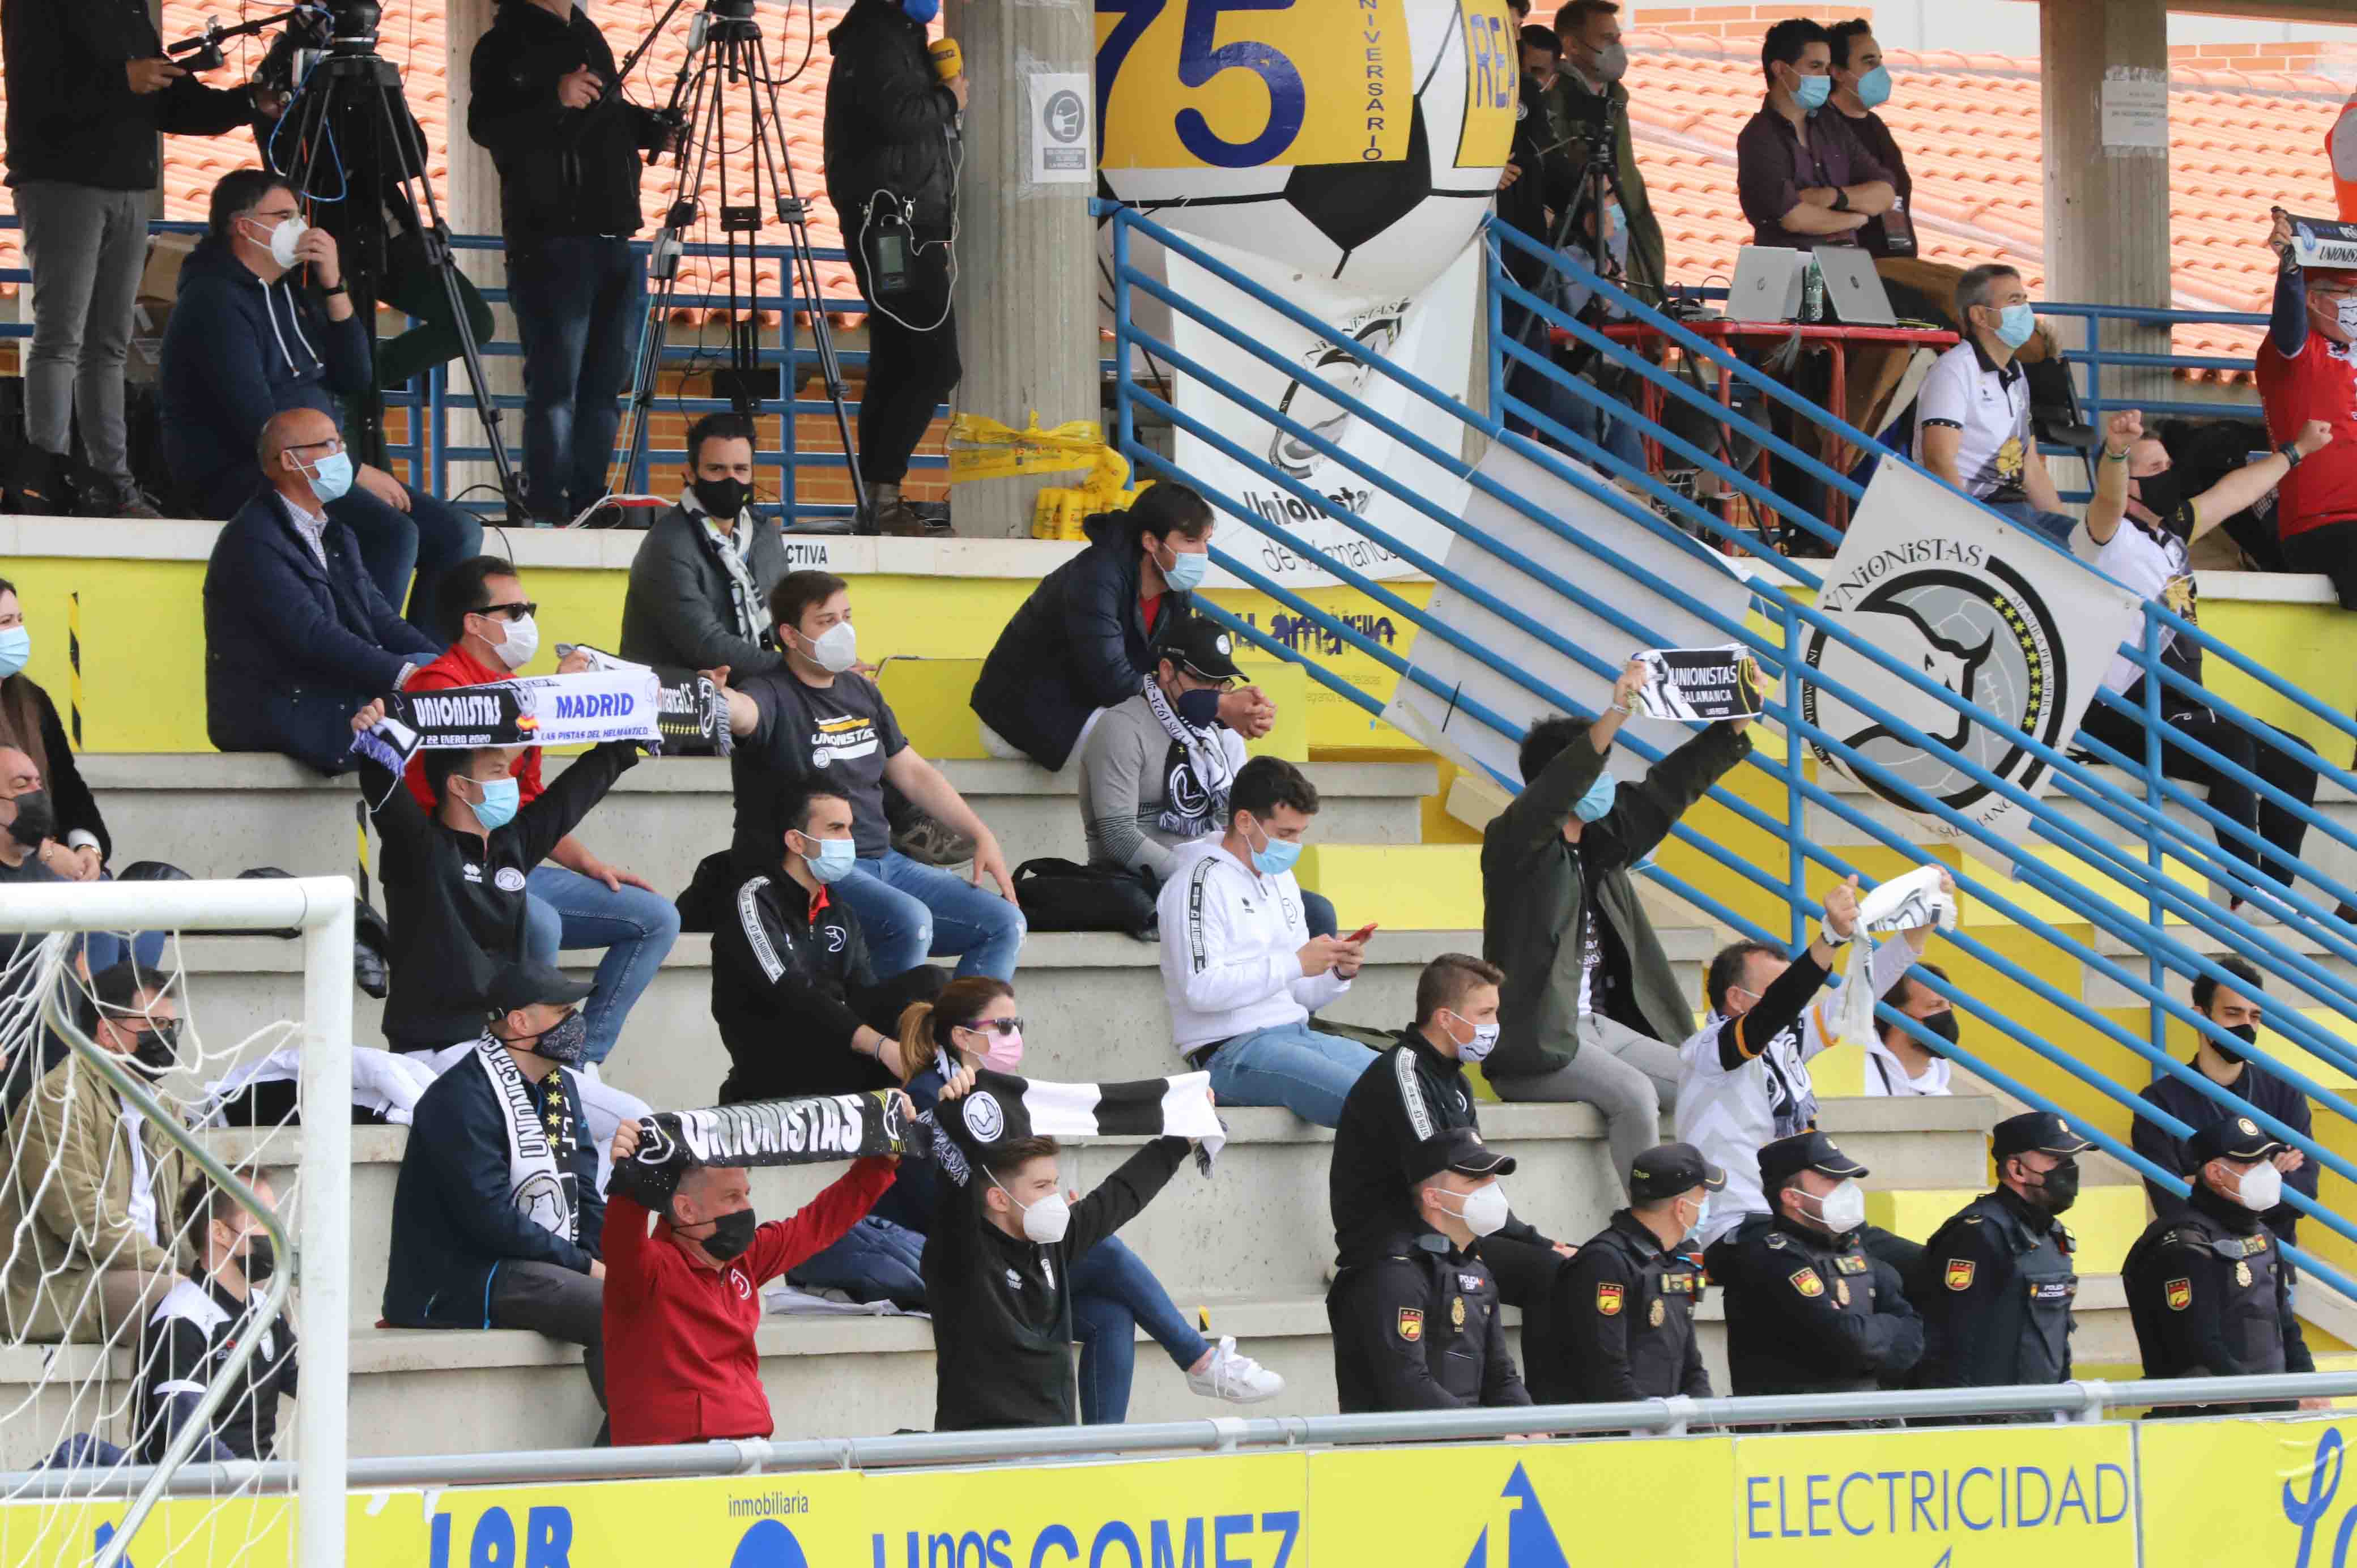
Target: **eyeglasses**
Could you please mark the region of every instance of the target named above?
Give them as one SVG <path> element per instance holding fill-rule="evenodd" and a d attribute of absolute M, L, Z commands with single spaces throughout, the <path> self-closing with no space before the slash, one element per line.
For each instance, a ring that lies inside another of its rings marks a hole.
<path fill-rule="evenodd" d="M 963 1026 L 980 1033 L 995 1034 L 1004 1037 L 1020 1033 L 1024 1026 L 1024 1020 L 1018 1016 L 1001 1019 L 983 1019 Z"/>
<path fill-rule="evenodd" d="M 482 607 L 468 613 L 502 618 L 511 623 L 520 619 L 535 618 L 538 607 L 536 602 L 524 601 Z"/>
<path fill-rule="evenodd" d="M 331 453 L 343 451 L 344 446 L 339 437 L 331 437 L 323 440 L 310 443 L 291 444 L 282 450 L 290 452 L 323 449 Z"/>

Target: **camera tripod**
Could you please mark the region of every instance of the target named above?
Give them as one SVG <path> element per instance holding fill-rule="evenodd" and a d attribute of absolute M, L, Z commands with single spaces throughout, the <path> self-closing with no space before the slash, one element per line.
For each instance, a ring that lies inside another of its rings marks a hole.
<path fill-rule="evenodd" d="M 856 519 L 866 515 L 866 496 L 856 464 L 856 444 L 839 359 L 825 315 L 805 203 L 786 150 L 778 90 L 751 0 L 710 0 L 693 21 L 687 49 L 662 114 L 680 129 L 679 181 L 649 263 L 653 290 L 642 332 L 619 450 L 618 489 L 630 488 L 643 469 L 670 317 L 677 296 L 683 240 L 698 218 L 707 169 L 716 172 L 729 328 L 726 393 L 737 413 L 756 414 L 771 379 L 762 362 L 755 245 L 764 220 L 765 199 L 789 232 L 786 303 L 780 311 L 777 347 L 782 369 L 794 333 L 792 297 L 811 301 L 813 345 L 848 465 Z M 732 169 L 726 119 L 732 91 L 739 94 L 752 126 L 749 149 L 739 145 L 744 166 Z M 619 81 L 659 36 L 683 1 L 675 0 L 617 75 Z M 791 433 L 794 386 L 782 388 Z"/>
<path fill-rule="evenodd" d="M 447 227 L 428 177 L 422 133 L 404 101 L 399 70 L 374 50 L 379 8 L 370 0 L 336 0 L 329 5 L 309 5 L 231 27 L 210 25 L 201 38 L 172 45 L 171 53 L 195 52 L 194 70 L 221 64 L 220 40 L 288 20 L 290 27 L 273 52 L 292 43 L 289 102 L 263 141 L 265 165 L 286 179 L 316 216 L 324 204 L 339 205 L 339 249 L 352 302 L 373 343 L 379 285 L 391 270 L 393 243 L 414 244 L 440 280 L 497 476 L 508 522 L 522 523 L 528 518 L 453 260 Z M 372 389 L 362 397 L 358 449 L 378 450 L 383 422 L 382 400 Z M 324 48 L 311 48 L 296 29 L 305 27 Z"/>

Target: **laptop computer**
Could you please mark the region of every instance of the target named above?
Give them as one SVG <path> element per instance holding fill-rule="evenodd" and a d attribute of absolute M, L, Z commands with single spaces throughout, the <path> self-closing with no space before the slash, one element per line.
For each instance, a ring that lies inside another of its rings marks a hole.
<path fill-rule="evenodd" d="M 1847 246 L 1824 246 L 1814 252 L 1824 281 L 1825 303 L 1838 321 L 1850 325 L 1896 326 L 1896 318 L 1887 292 L 1876 268 L 1874 258 L 1862 249 Z"/>
<path fill-rule="evenodd" d="M 1789 248 L 1747 245 L 1740 247 L 1727 306 L 1727 317 L 1735 321 L 1781 322 L 1797 319 L 1801 310 L 1806 253 Z"/>

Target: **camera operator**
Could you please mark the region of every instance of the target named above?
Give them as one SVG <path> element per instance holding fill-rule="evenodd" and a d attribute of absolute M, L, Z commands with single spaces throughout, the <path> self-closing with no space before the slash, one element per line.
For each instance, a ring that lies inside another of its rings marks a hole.
<path fill-rule="evenodd" d="M 280 113 L 282 98 L 252 88 L 210 89 L 167 58 L 145 5 L 125 0 L 12 0 L 0 9 L 0 55 L 7 85 L 5 161 L 34 283 L 34 335 L 25 363 L 26 442 L 9 488 L 14 510 L 154 519 L 161 514 L 135 481 L 128 462 L 124 373 L 139 282 L 145 268 L 150 198 L 159 180 L 158 134 L 219 135 Z M 78 410 L 88 466 L 79 469 L 70 459 L 72 419 Z"/>
<path fill-rule="evenodd" d="M 640 225 L 640 151 L 664 151 L 675 138 L 672 125 L 661 113 L 630 102 L 618 91 L 615 57 L 597 25 L 568 0 L 500 0 L 492 25 L 472 51 L 468 134 L 491 154 L 500 173 L 510 296 L 522 346 L 525 391 L 523 489 L 532 513 L 542 521 L 565 522 L 602 498 L 620 413 L 619 399 L 633 370 L 637 328 L 646 310 L 643 272 L 628 242 Z"/>
<path fill-rule="evenodd" d="M 1664 295 L 1665 244 L 1634 154 L 1629 120 L 1629 93 L 1621 82 L 1629 64 L 1614 0 L 1570 0 L 1554 15 L 1555 30 L 1563 46 L 1562 66 L 1545 97 L 1548 143 L 1564 145 L 1575 167 L 1589 162 L 1591 143 L 1610 128 L 1620 217 L 1627 229 L 1627 287 L 1641 300 L 1657 305 Z"/>
<path fill-rule="evenodd" d="M 828 84 L 823 138 L 826 182 L 861 295 L 870 303 L 868 369 L 858 420 L 858 463 L 874 531 L 891 535 L 921 535 L 927 526 L 901 497 L 909 458 L 941 403 L 962 376 L 952 305 L 958 123 L 969 96 L 963 73 L 942 81 L 928 52 L 926 27 L 939 11 L 939 0 L 856 0 L 829 37 L 834 59 Z"/>
<path fill-rule="evenodd" d="M 404 171 L 423 172 L 429 166 L 428 141 L 400 91 L 370 84 L 337 95 L 328 127 L 332 166 L 304 171 L 289 137 L 274 136 L 274 124 L 256 124 L 256 137 L 264 165 L 300 182 L 310 219 L 335 240 L 356 296 L 399 310 L 412 322 L 406 332 L 375 346 L 371 390 L 347 399 L 343 424 L 358 459 L 383 469 L 392 466 L 382 434 L 381 392 L 404 387 L 414 378 L 460 355 L 457 318 L 438 272 L 427 257 L 423 221 L 402 180 Z M 326 5 L 311 5 L 299 11 L 276 36 L 253 76 L 258 88 L 294 95 L 298 116 L 301 104 L 296 83 L 299 52 L 325 50 L 338 29 Z M 478 344 L 490 340 L 495 328 L 491 310 L 471 281 L 453 270 L 468 325 Z M 386 139 L 388 124 L 408 142 L 407 153 Z M 310 90 L 326 90 L 324 77 Z"/>

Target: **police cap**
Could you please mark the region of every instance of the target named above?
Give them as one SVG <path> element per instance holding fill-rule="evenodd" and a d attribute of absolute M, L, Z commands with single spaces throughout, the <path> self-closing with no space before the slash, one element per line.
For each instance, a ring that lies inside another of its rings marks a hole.
<path fill-rule="evenodd" d="M 1716 1192 L 1725 1187 L 1725 1170 L 1706 1161 L 1699 1150 L 1688 1143 L 1671 1143 L 1641 1153 L 1631 1164 L 1630 1191 L 1632 1201 L 1649 1202 L 1681 1195 L 1701 1187 Z"/>
<path fill-rule="evenodd" d="M 1771 1193 L 1787 1183 L 1792 1176 L 1804 1169 L 1812 1169 L 1834 1177 L 1858 1177 L 1869 1174 L 1868 1169 L 1843 1154 L 1824 1133 L 1811 1131 L 1768 1143 L 1760 1152 L 1759 1162 L 1763 1189 Z"/>
<path fill-rule="evenodd" d="M 2196 1168 L 2220 1157 L 2244 1162 L 2255 1161 L 2287 1148 L 2287 1144 L 2265 1132 L 2253 1119 L 2235 1115 L 2199 1129 L 2187 1142 L 2188 1152 Z"/>
<path fill-rule="evenodd" d="M 1992 1133 L 1992 1154 L 2000 1160 L 2027 1152 L 2039 1152 L 2060 1157 L 2078 1155 L 2093 1146 L 2090 1141 L 2075 1133 L 2060 1114 L 2034 1111 L 2008 1118 L 1997 1123 Z"/>
<path fill-rule="evenodd" d="M 1445 1131 L 1419 1142 L 1410 1155 L 1408 1165 L 1411 1183 L 1420 1183 L 1445 1170 L 1470 1176 L 1501 1176 L 1512 1173 L 1516 1167 L 1514 1159 L 1486 1148 L 1474 1130 L 1461 1127 Z"/>

